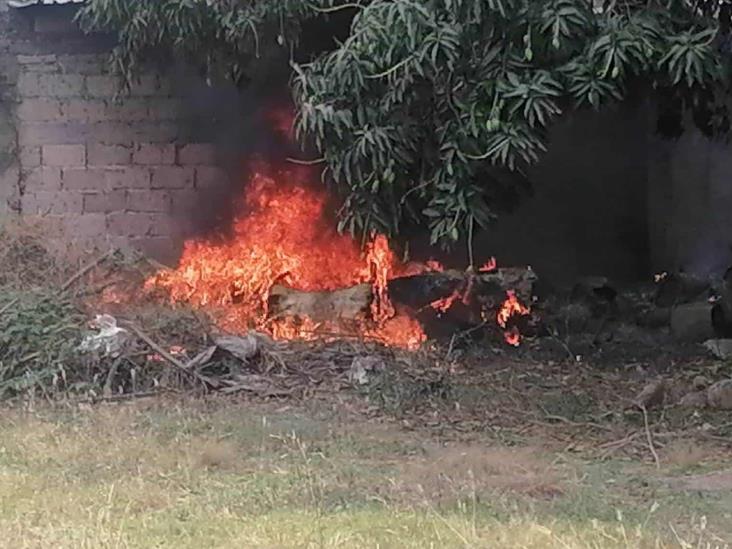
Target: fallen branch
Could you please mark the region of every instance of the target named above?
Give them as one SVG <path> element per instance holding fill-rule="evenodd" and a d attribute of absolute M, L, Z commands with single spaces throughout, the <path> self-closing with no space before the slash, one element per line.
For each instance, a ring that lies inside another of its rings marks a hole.
<path fill-rule="evenodd" d="M 14 298 L 1 308 L 0 309 L 0 315 L 4 314 L 6 312 L 16 305 L 20 300 L 19 298 Z"/>
<path fill-rule="evenodd" d="M 637 438 L 641 435 L 641 431 L 635 431 L 625 436 L 624 438 L 606 443 L 600 444 L 598 448 L 605 450 L 600 457 L 601 461 L 605 459 L 614 452 L 621 449 L 630 444 Z"/>
<path fill-rule="evenodd" d="M 577 422 L 570 420 L 567 418 L 559 415 L 549 414 L 542 408 L 542 411 L 544 411 L 544 417 L 549 420 L 557 421 L 571 426 L 580 427 L 592 427 L 601 430 L 609 431 L 613 431 L 613 428 L 610 426 L 604 425 L 594 422 Z"/>
<path fill-rule="evenodd" d="M 646 409 L 644 405 L 641 409 L 643 414 L 645 431 L 649 449 L 653 456 L 657 469 L 661 468 L 660 460 L 655 448 L 653 441 L 652 435 L 649 426 L 648 417 Z"/>
<path fill-rule="evenodd" d="M 210 387 L 214 389 L 218 388 L 219 384 L 214 380 L 186 368 L 186 366 L 153 340 L 137 326 L 129 322 L 123 324 L 132 331 L 152 349 L 155 351 L 170 364 L 183 374 L 200 382 L 206 387 Z"/>
<path fill-rule="evenodd" d="M 103 389 L 103 393 L 104 397 L 108 397 L 112 396 L 112 386 L 119 367 L 124 359 L 118 358 L 112 364 L 108 372 L 105 383 Z"/>
<path fill-rule="evenodd" d="M 129 393 L 124 393 L 92 397 L 76 400 L 73 402 L 82 403 L 90 403 L 90 404 L 102 402 L 114 402 L 139 399 L 146 398 L 150 398 L 163 395 L 170 392 L 170 390 L 157 390 L 153 391 L 148 391 Z"/>
<path fill-rule="evenodd" d="M 61 288 L 61 292 L 64 293 L 69 289 L 80 279 L 103 262 L 117 253 L 117 249 L 112 249 L 97 258 L 92 262 L 81 269 L 70 278 L 67 281 Z"/>

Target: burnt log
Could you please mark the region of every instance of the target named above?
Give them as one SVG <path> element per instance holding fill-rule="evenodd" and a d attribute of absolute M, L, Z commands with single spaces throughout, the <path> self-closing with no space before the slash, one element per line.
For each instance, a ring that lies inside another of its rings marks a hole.
<path fill-rule="evenodd" d="M 393 279 L 388 282 L 388 292 L 391 300 L 397 308 L 405 308 L 435 316 L 435 310 L 431 305 L 437 301 L 455 295 L 453 310 L 464 324 L 477 324 L 481 322 L 480 312 L 484 309 L 496 309 L 504 302 L 508 290 L 514 290 L 518 298 L 528 305 L 531 301 L 533 283 L 537 278 L 531 269 L 507 268 L 488 273 L 477 273 L 455 271 L 433 272 Z M 330 321 L 352 321 L 369 317 L 373 296 L 372 287 L 367 283 L 355 286 L 331 291 L 307 292 L 280 286 L 273 287 L 268 303 L 270 318 L 286 317 L 307 318 L 317 322 Z"/>
<path fill-rule="evenodd" d="M 456 292 L 462 297 L 469 295 L 465 301 L 491 306 L 498 306 L 505 300 L 507 291 L 512 290 L 522 302 L 530 303 L 533 293 L 533 286 L 538 278 L 530 268 L 502 268 L 488 273 L 475 273 L 452 270 L 441 272 L 432 272 L 408 277 L 396 278 L 389 281 L 388 288 L 392 301 L 417 309 L 421 309 Z"/>
<path fill-rule="evenodd" d="M 335 321 L 343 320 L 350 321 L 365 317 L 369 309 L 372 299 L 372 288 L 368 283 L 355 286 L 331 291 L 309 292 L 296 290 L 281 286 L 272 287 L 268 303 L 270 318 L 288 317 L 297 318 L 306 317 L 316 322 Z"/>

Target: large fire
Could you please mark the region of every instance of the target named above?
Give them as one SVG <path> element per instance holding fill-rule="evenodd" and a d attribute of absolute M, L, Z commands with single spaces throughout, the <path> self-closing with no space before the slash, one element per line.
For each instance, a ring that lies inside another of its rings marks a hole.
<path fill-rule="evenodd" d="M 219 325 L 228 331 L 241 332 L 253 329 L 266 333 L 276 339 L 303 339 L 355 337 L 373 339 L 390 345 L 416 349 L 427 339 L 422 326 L 411 313 L 395 306 L 389 297 L 388 283 L 392 278 L 442 270 L 442 265 L 431 260 L 424 264 L 404 263 L 399 260 L 384 236 L 377 235 L 362 249 L 353 238 L 338 233 L 326 216 L 327 199 L 324 191 L 310 183 L 318 178 L 309 167 L 293 165 L 279 172 L 263 164 L 247 185 L 230 231 L 214 238 L 187 241 L 177 269 L 160 271 L 146 282 L 146 289 L 164 289 L 173 301 L 206 308 L 217 314 Z M 311 292 L 330 292 L 360 286 L 370 292 L 370 305 L 347 322 L 338 316 L 318 321 L 307 315 L 271 314 L 271 298 L 290 291 Z M 527 313 L 514 294 L 510 295 L 499 313 L 498 324 L 504 328 L 508 344 L 517 345 L 521 337 L 516 330 L 507 327 L 510 316 Z M 473 270 L 465 283 L 449 295 L 430 304 L 438 314 L 445 313 L 459 300 L 468 305 L 473 287 Z M 286 140 L 293 141 L 293 120 L 290 112 L 274 109 L 266 115 L 273 129 Z M 495 258 L 491 258 L 478 272 L 489 273 L 497 269 Z"/>
<path fill-rule="evenodd" d="M 414 265 L 408 268 L 398 260 L 383 236 L 378 236 L 369 243 L 365 255 L 352 237 L 337 233 L 324 218 L 326 203 L 325 193 L 310 186 L 311 173 L 307 168 L 299 167 L 280 173 L 262 170 L 248 183 L 239 215 L 234 221 L 231 234 L 212 240 L 193 240 L 186 243 L 179 265 L 175 270 L 163 271 L 148 280 L 146 286 L 166 289 L 173 301 L 219 309 L 222 328 L 238 331 L 258 329 L 277 339 L 311 339 L 319 337 L 351 335 L 375 339 L 393 345 L 416 349 L 426 338 L 420 323 L 407 314 L 397 311 L 388 296 L 387 283 L 390 278 L 415 273 Z M 364 315 L 356 327 L 345 328 L 339 322 L 316 322 L 301 318 L 269 318 L 268 305 L 272 289 L 276 285 L 308 292 L 336 290 L 366 283 L 373 285 L 373 294 L 370 315 Z M 421 271 L 431 270 L 426 264 Z"/>

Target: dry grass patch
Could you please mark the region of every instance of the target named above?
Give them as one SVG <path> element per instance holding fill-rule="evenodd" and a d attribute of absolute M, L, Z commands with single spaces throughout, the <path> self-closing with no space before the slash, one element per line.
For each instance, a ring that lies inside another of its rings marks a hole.
<path fill-rule="evenodd" d="M 686 469 L 705 465 L 716 461 L 720 456 L 720 452 L 718 448 L 706 445 L 700 441 L 682 440 L 672 442 L 662 449 L 659 456 L 662 464 L 668 468 Z"/>
<path fill-rule="evenodd" d="M 27 288 L 45 284 L 53 285 L 61 282 L 63 274 L 63 269 L 53 256 L 52 252 L 44 244 L 48 239 L 44 237 L 43 228 L 26 222 L 5 221 L 0 226 L 0 286 L 16 288 Z"/>
<path fill-rule="evenodd" d="M 233 443 L 223 440 L 203 440 L 192 443 L 190 450 L 194 467 L 209 470 L 226 470 L 230 471 L 236 468 L 237 463 L 241 461 L 241 451 Z"/>
<path fill-rule="evenodd" d="M 399 489 L 412 497 L 417 495 L 429 501 L 450 501 L 459 498 L 476 498 L 484 494 L 509 492 L 535 498 L 550 499 L 566 493 L 566 487 L 557 468 L 534 448 L 507 448 L 472 445 L 457 445 L 427 449 L 425 456 L 405 466 L 400 476 Z"/>
<path fill-rule="evenodd" d="M 669 525 L 693 547 L 725 547 L 710 531 L 726 518 L 708 501 L 676 491 L 660 500 L 658 513 L 648 512 L 655 499 L 634 500 L 621 483 L 608 481 L 627 477 L 627 464 L 604 464 L 591 471 L 586 463 L 556 464 L 556 455 L 539 449 L 495 447 L 472 444 L 441 446 L 386 426 L 337 423 L 306 413 L 283 412 L 226 401 L 188 403 L 162 400 L 153 405 L 104 406 L 86 410 L 43 410 L 34 414 L 3 411 L 0 420 L 0 538 L 2 547 L 76 548 L 119 547 L 140 548 L 255 547 L 442 548 L 487 547 L 654 548 L 679 547 Z M 707 531 L 693 529 L 701 515 L 710 517 Z M 713 493 L 722 506 L 724 494 Z M 684 503 L 668 505 L 669 497 Z"/>

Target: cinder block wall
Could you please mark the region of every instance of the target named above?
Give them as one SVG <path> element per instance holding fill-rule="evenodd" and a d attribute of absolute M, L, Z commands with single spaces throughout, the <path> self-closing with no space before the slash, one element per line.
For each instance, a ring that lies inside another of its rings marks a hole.
<path fill-rule="evenodd" d="M 182 241 L 193 234 L 192 215 L 206 197 L 206 189 L 222 184 L 228 175 L 218 166 L 215 148 L 192 137 L 181 97 L 169 79 L 159 74 L 145 74 L 127 97 L 115 101 L 118 83 L 107 67 L 110 43 L 102 37 L 83 36 L 71 21 L 74 8 L 54 6 L 5 11 L 0 22 L 4 100 L 14 138 L 12 159 L 2 167 L 0 199 L 4 201 L 4 210 L 40 224 L 56 248 L 76 258 L 108 247 L 134 248 L 162 261 L 174 262 Z"/>

